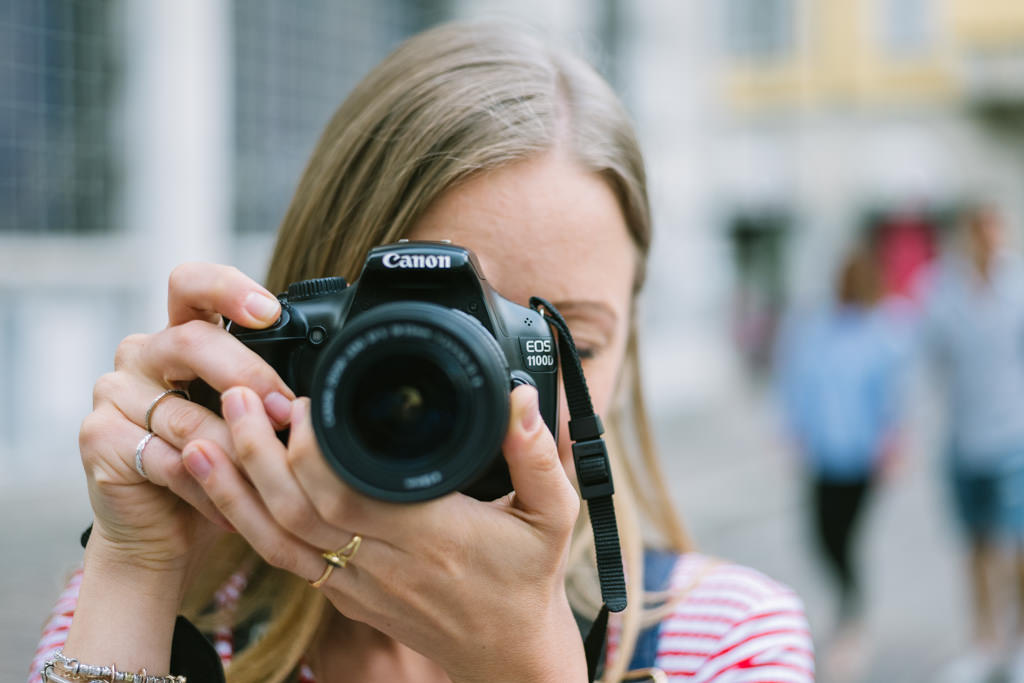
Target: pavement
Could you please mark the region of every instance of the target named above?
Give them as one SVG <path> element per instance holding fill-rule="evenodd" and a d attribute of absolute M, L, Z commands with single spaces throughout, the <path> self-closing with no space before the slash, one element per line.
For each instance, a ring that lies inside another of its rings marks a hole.
<path fill-rule="evenodd" d="M 683 415 L 664 415 L 655 422 L 667 476 L 681 512 L 702 551 L 752 566 L 795 588 L 804 599 L 817 649 L 824 649 L 831 634 L 836 598 L 807 535 L 808 507 L 798 465 L 780 436 L 764 393 L 747 387 L 722 404 Z M 947 507 L 939 465 L 929 453 L 935 449 L 928 416 L 913 418 L 902 468 L 876 491 L 863 524 L 859 548 L 867 605 L 868 654 L 862 682 L 932 682 L 945 661 L 961 651 L 969 636 L 968 607 L 960 549 Z M 80 475 L 65 472 L 56 485 L 0 492 L 0 514 L 6 521 L 0 531 L 0 681 L 24 681 L 41 624 L 69 571 L 81 555 L 76 539 L 91 517 Z M 69 467 L 78 468 L 77 457 L 69 457 Z"/>
<path fill-rule="evenodd" d="M 833 635 L 837 596 L 810 537 L 810 509 L 798 460 L 780 434 L 768 401 L 756 390 L 733 398 L 728 409 L 658 421 L 659 442 L 673 493 L 701 551 L 749 565 L 795 588 L 803 599 L 814 638 L 821 682 L 862 681 L 893 683 L 935 682 L 943 668 L 970 640 L 969 605 L 960 544 L 948 507 L 942 470 L 935 457 L 935 412 L 929 405 L 911 417 L 900 464 L 875 491 L 862 522 L 857 547 L 866 603 L 866 655 L 861 676 L 829 679 L 820 665 Z"/>

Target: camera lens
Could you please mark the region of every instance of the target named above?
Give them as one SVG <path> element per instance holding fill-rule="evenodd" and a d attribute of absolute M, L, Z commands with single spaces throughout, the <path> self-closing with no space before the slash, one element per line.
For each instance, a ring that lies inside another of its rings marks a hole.
<path fill-rule="evenodd" d="M 361 376 L 356 379 L 351 402 L 352 422 L 357 436 L 367 449 L 388 460 L 411 460 L 436 452 L 450 441 L 455 429 L 460 401 L 451 378 L 451 368 L 443 368 L 433 359 L 423 354 L 386 355 L 362 368 Z"/>
<path fill-rule="evenodd" d="M 313 400 L 312 422 L 323 456 L 338 474 L 355 488 L 377 498 L 394 501 L 425 500 L 462 489 L 473 495 L 501 495 L 510 489 L 499 452 L 508 422 L 510 377 L 507 359 L 497 341 L 480 321 L 458 310 L 427 302 L 401 301 L 381 304 L 347 321 L 340 334 L 327 345 L 315 372 L 310 393 Z"/>

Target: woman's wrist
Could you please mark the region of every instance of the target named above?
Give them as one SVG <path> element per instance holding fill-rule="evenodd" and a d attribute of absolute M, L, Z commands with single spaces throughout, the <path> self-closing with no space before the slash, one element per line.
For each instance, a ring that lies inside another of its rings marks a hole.
<path fill-rule="evenodd" d="M 85 550 L 83 562 L 83 580 L 91 576 L 103 583 L 125 588 L 156 601 L 173 603 L 176 611 L 183 597 L 188 568 L 187 557 L 171 560 L 147 556 L 143 553 L 131 552 L 121 546 L 106 539 L 101 534 L 93 533 Z"/>
<path fill-rule="evenodd" d="M 106 568 L 117 571 L 135 568 L 154 575 L 163 574 L 173 575 L 187 570 L 191 555 L 187 550 L 170 550 L 163 542 L 140 539 L 121 539 L 117 533 L 110 533 L 99 520 L 94 520 L 85 553 L 85 561 L 102 564 Z"/>
<path fill-rule="evenodd" d="M 533 659 L 533 665 L 524 673 L 530 677 L 519 680 L 541 683 L 563 682 L 568 683 L 589 683 L 586 660 L 581 633 L 566 599 L 563 607 L 551 616 L 550 625 L 546 630 L 547 635 L 538 641 L 538 656 Z"/>
<path fill-rule="evenodd" d="M 180 608 L 185 587 L 186 567 L 155 564 L 151 566 L 128 560 L 121 550 L 98 534 L 93 534 L 86 549 L 83 565 L 83 576 L 77 604 L 64 649 L 66 655 L 86 662 L 106 665 L 115 664 L 120 670 L 137 670 L 144 668 L 154 673 L 166 673 L 169 667 L 171 645 L 176 617 Z"/>
<path fill-rule="evenodd" d="M 548 615 L 538 614 L 536 619 L 518 629 L 520 634 L 530 636 L 518 645 L 509 645 L 515 641 L 507 638 L 493 649 L 496 666 L 484 671 L 449 673 L 452 683 L 589 683 L 586 660 L 580 631 L 566 599 L 550 609 Z"/>

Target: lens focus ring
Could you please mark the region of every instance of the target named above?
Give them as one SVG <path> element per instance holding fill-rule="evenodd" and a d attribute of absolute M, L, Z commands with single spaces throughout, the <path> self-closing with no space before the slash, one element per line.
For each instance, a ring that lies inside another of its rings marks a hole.
<path fill-rule="evenodd" d="M 498 455 L 508 420 L 508 364 L 495 339 L 478 321 L 462 312 L 423 302 L 398 302 L 378 306 L 350 321 L 325 350 L 312 384 L 314 429 L 326 458 L 344 480 L 368 495 L 392 501 L 424 500 L 464 488 L 488 469 Z"/>

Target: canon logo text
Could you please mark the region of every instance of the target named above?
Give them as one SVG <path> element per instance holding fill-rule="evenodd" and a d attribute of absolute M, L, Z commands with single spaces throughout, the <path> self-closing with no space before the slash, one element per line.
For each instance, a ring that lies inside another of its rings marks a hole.
<path fill-rule="evenodd" d="M 444 269 L 451 268 L 451 257 L 446 255 L 401 254 L 395 253 L 390 253 L 384 256 L 383 261 L 384 266 L 388 268 L 413 269 Z"/>

